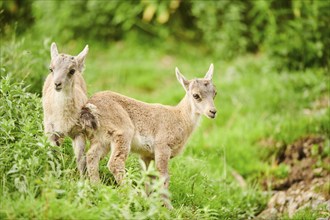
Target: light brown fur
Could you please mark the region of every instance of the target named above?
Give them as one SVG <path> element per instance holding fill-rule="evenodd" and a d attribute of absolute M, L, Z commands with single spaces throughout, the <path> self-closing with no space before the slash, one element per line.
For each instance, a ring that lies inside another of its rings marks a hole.
<path fill-rule="evenodd" d="M 149 104 L 109 91 L 99 92 L 89 99 L 88 104 L 84 107 L 93 109 L 93 113 L 98 120 L 98 128 L 90 133 L 91 147 L 87 154 L 87 167 L 88 173 L 92 182 L 99 182 L 99 160 L 109 152 L 111 147 L 111 155 L 108 163 L 108 167 L 119 184 L 123 181 L 125 170 L 125 161 L 130 151 L 140 154 L 147 166 L 151 160 L 155 160 L 156 167 L 164 181 L 164 186 L 167 190 L 169 184 L 168 163 L 170 158 L 174 157 L 179 154 L 199 121 L 201 114 L 203 114 L 210 118 L 215 118 L 216 111 L 213 100 L 216 93 L 215 88 L 212 83 L 213 65 L 211 65 L 209 70 L 205 77 L 201 79 L 187 80 L 181 75 L 178 69 L 176 69 L 177 78 L 186 91 L 186 95 L 177 106 L 169 106 L 158 104 Z M 168 208 L 172 207 L 167 197 L 165 200 L 165 204 Z M 196 95 L 200 96 L 197 100 Z"/>
<path fill-rule="evenodd" d="M 82 175 L 86 166 L 86 162 L 84 153 L 85 145 L 85 136 L 77 125 L 78 120 L 82 106 L 87 103 L 87 91 L 85 82 L 82 75 L 84 65 L 84 61 L 88 51 L 88 45 L 78 56 L 74 56 L 63 54 L 59 54 L 55 43 L 52 43 L 51 50 L 51 59 L 50 68 L 51 72 L 46 79 L 43 88 L 43 95 L 42 99 L 44 114 L 44 130 L 50 142 L 54 145 L 59 146 L 62 142 L 64 137 L 68 136 L 73 139 L 73 146 L 78 165 L 78 169 Z M 73 75 L 69 72 L 74 70 Z"/>

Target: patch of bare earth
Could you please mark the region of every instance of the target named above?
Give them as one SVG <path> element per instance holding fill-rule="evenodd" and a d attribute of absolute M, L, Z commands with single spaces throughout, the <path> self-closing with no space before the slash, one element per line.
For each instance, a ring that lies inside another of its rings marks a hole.
<path fill-rule="evenodd" d="M 330 217 L 330 157 L 328 153 L 324 153 L 325 147 L 330 147 L 325 145 L 324 138 L 317 136 L 308 136 L 298 140 L 292 144 L 284 146 L 281 149 L 277 154 L 275 164 L 277 166 L 283 165 L 287 166 L 289 171 L 287 176 L 284 178 L 277 178 L 273 176 L 267 178 L 264 182 L 264 187 L 270 189 L 274 192 L 268 203 L 267 207 L 263 212 L 259 214 L 258 219 L 277 219 L 286 212 L 290 218 L 299 210 L 308 207 L 315 210 L 321 205 L 325 205 L 327 208 L 327 213 L 321 213 Z"/>

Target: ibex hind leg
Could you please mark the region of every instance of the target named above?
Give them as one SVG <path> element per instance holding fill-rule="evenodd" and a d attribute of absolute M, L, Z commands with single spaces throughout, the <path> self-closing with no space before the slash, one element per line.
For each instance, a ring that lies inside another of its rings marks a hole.
<path fill-rule="evenodd" d="M 92 142 L 91 147 L 87 153 L 87 169 L 90 180 L 93 183 L 98 183 L 100 182 L 99 167 L 99 161 L 109 152 L 109 148 L 105 147 L 99 143 L 97 142 Z"/>
<path fill-rule="evenodd" d="M 111 156 L 109 161 L 108 162 L 108 168 L 110 171 L 114 176 L 116 181 L 119 185 L 123 183 L 123 181 L 125 174 L 125 162 L 129 154 L 132 137 L 132 135 L 128 132 L 124 134 L 117 134 L 113 136 L 113 139 L 111 143 Z"/>

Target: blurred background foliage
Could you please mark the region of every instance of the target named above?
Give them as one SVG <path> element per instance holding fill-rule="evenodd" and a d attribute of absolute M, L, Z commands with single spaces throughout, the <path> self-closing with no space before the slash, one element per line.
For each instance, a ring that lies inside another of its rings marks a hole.
<path fill-rule="evenodd" d="M 26 32 L 46 33 L 64 42 L 79 38 L 102 42 L 117 41 L 137 37 L 145 39 L 146 44 L 152 41 L 165 44 L 169 41 L 186 41 L 201 45 L 205 48 L 205 53 L 210 53 L 221 59 L 230 59 L 246 53 L 266 53 L 274 62 L 276 67 L 282 69 L 304 69 L 310 67 L 325 67 L 329 65 L 330 31 L 329 25 L 330 21 L 330 1 L 314 0 L 306 0 L 302 1 L 288 0 L 248 1 L 243 0 L 231 1 L 197 1 L 189 0 L 185 1 L 175 0 L 164 1 L 160 0 L 151 1 L 143 0 L 111 1 L 111 5 L 106 1 L 85 0 L 81 1 L 51 1 L 14 0 L 0 2 L 1 12 L 1 33 L 5 35 L 12 32 L 13 27 L 18 34 Z"/>

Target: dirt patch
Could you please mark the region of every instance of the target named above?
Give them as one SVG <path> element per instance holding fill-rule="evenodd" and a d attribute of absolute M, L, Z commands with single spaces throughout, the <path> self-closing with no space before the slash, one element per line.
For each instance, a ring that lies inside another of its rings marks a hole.
<path fill-rule="evenodd" d="M 323 204 L 327 207 L 327 211 L 330 212 L 330 161 L 329 146 L 326 146 L 324 138 L 317 136 L 309 136 L 300 139 L 289 145 L 283 145 L 277 153 L 274 163 L 274 167 L 282 167 L 281 175 L 272 175 L 266 178 L 263 182 L 263 186 L 268 189 L 274 190 L 274 194 L 269 201 L 267 207 L 258 217 L 260 219 L 277 219 L 278 216 L 288 212 L 290 218 L 295 212 L 303 208 L 308 207 L 315 209 Z"/>

